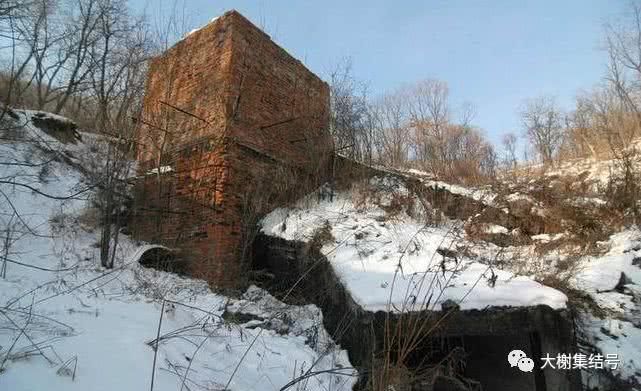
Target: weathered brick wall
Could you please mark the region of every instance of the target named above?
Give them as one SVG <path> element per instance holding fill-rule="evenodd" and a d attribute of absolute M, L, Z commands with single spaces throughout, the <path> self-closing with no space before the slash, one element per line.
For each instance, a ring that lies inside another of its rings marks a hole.
<path fill-rule="evenodd" d="M 138 155 L 140 179 L 136 188 L 133 230 L 136 237 L 182 249 L 190 262 L 189 268 L 193 274 L 221 286 L 234 286 L 240 280 L 242 252 L 251 247 L 245 242 L 257 217 L 303 193 L 322 180 L 332 146 L 328 130 L 329 90 L 326 84 L 269 39 L 267 35 L 235 11 L 230 11 L 179 42 L 151 64 L 141 120 Z M 160 174 L 147 174 L 151 170 L 160 166 L 171 167 L 171 171 Z"/>
<path fill-rule="evenodd" d="M 234 220 L 226 201 L 225 185 L 228 181 L 228 166 L 225 158 L 227 146 L 210 139 L 200 143 L 181 148 L 168 155 L 163 163 L 173 170 L 169 173 L 143 175 L 136 186 L 134 221 L 132 225 L 135 236 L 141 239 L 175 248 L 181 248 L 185 253 L 187 259 L 199 261 L 190 263 L 188 267 L 194 275 L 213 281 L 219 282 L 223 273 L 221 266 L 216 260 L 233 256 L 234 245 L 228 244 L 234 237 L 237 230 L 232 228 Z M 141 164 L 140 169 L 141 173 L 147 172 L 153 165 Z"/>
<path fill-rule="evenodd" d="M 274 44 L 266 34 L 243 18 L 234 18 L 232 38 L 233 53 L 231 63 L 232 93 L 231 122 L 232 134 L 243 142 L 256 147 L 273 156 L 304 164 L 309 160 L 310 154 L 320 149 L 323 153 L 332 145 L 327 130 L 329 115 L 329 89 L 328 85 L 304 67 L 302 63 L 287 54 L 285 50 Z"/>
<path fill-rule="evenodd" d="M 142 128 L 139 138 L 138 160 L 143 162 L 152 159 L 156 159 L 159 153 L 184 145 L 196 142 L 202 138 L 223 134 L 227 121 L 226 102 L 229 96 L 231 86 L 230 69 L 232 55 L 231 38 L 231 20 L 227 18 L 220 18 L 183 39 L 161 55 L 151 60 L 143 103 Z"/>

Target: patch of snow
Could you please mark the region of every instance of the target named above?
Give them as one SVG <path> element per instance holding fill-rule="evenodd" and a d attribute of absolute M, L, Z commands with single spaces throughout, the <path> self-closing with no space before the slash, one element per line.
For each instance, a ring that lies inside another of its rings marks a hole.
<path fill-rule="evenodd" d="M 552 234 L 544 234 L 532 235 L 531 238 L 532 240 L 537 241 L 544 243 L 547 243 L 558 240 L 564 237 L 566 235 L 563 233 Z"/>
<path fill-rule="evenodd" d="M 411 174 L 415 176 L 433 179 L 434 177 L 434 175 L 430 173 L 425 171 L 412 168 L 413 169 L 408 169 L 404 172 Z"/>
<path fill-rule="evenodd" d="M 339 193 L 333 201 L 325 200 L 315 202 L 308 199 L 301 202 L 298 207 L 277 209 L 264 219 L 262 230 L 266 234 L 292 240 L 310 241 L 319 228 L 329 224 L 334 240 L 322 246 L 322 251 L 355 301 L 367 310 L 376 311 L 380 310 L 393 311 L 411 308 L 417 311 L 431 294 L 430 309 L 440 309 L 440 304 L 449 299 L 459 303 L 462 309 L 484 308 L 488 306 L 527 306 L 543 304 L 556 308 L 564 308 L 567 300 L 563 293 L 541 284 L 526 276 L 517 276 L 460 255 L 455 259 L 442 256 L 437 250 L 441 248 L 452 249 L 466 245 L 461 228 L 452 222 L 438 228 L 426 226 L 407 216 L 387 219 L 384 211 L 377 207 L 357 208 L 346 193 Z"/>
<path fill-rule="evenodd" d="M 530 209 L 530 213 L 544 218 L 549 216 L 549 214 L 548 210 L 545 209 L 538 206 L 534 206 Z"/>
<path fill-rule="evenodd" d="M 184 39 L 200 30 L 212 23 L 216 21 L 219 17 L 214 17 L 206 24 L 200 27 L 193 29 L 186 34 L 181 40 L 185 40 Z"/>
<path fill-rule="evenodd" d="M 635 229 L 630 229 L 614 235 L 609 240 L 603 244 L 610 249 L 605 255 L 598 257 L 591 257 L 585 262 L 585 266 L 581 272 L 576 276 L 576 285 L 581 287 L 588 292 L 593 293 L 599 291 L 612 290 L 618 282 L 622 271 L 635 283 L 641 283 L 641 267 L 632 264 L 634 258 L 641 255 L 641 247 L 638 246 L 641 239 L 641 232 Z"/>
<path fill-rule="evenodd" d="M 593 317 L 586 321 L 586 331 L 594 336 L 599 338 L 593 341 L 598 349 L 605 358 L 609 355 L 614 355 L 620 363 L 617 368 L 612 371 L 615 375 L 625 379 L 636 379 L 637 382 L 641 381 L 641 374 L 639 374 L 641 353 L 641 329 L 638 325 L 631 322 L 612 318 L 600 319 Z"/>
<path fill-rule="evenodd" d="M 460 196 L 468 197 L 487 205 L 493 205 L 493 202 L 497 195 L 488 189 L 473 189 L 464 187 L 460 185 L 450 184 L 442 181 L 434 180 L 421 180 L 426 186 L 434 188 L 441 188 L 446 190 L 453 194 L 462 195 Z"/>
<path fill-rule="evenodd" d="M 509 194 L 509 195 L 505 197 L 505 200 L 510 203 L 520 201 L 525 201 L 529 203 L 536 204 L 536 202 L 531 196 L 517 192 L 515 193 Z"/>
<path fill-rule="evenodd" d="M 509 230 L 505 227 L 499 225 L 493 224 L 486 224 L 484 227 L 483 232 L 490 234 L 508 234 Z"/>
<path fill-rule="evenodd" d="M 607 204 L 607 201 L 604 200 L 600 198 L 594 197 L 578 197 L 573 200 L 573 204 L 577 206 L 603 206 Z"/>
<path fill-rule="evenodd" d="M 173 169 L 171 166 L 165 165 L 167 166 L 162 166 L 159 168 L 157 167 L 152 169 L 146 172 L 148 173 L 145 173 L 149 175 L 154 174 L 159 174 L 157 173 L 163 174 L 168 173 L 173 171 Z"/>

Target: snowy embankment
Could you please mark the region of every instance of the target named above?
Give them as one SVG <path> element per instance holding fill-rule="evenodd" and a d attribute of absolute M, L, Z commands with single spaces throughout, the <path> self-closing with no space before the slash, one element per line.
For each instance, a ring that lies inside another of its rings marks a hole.
<path fill-rule="evenodd" d="M 30 121 L 31 112 L 15 111 L 19 118 L 13 122 L 19 141 L 0 143 L 0 222 L 3 238 L 10 236 L 11 246 L 1 246 L 6 274 L 0 281 L 0 390 L 148 390 L 154 372 L 154 390 L 211 389 L 252 390 L 279 390 L 297 377 L 305 378 L 291 388 L 304 384 L 307 390 L 349 390 L 356 379 L 345 352 L 335 345 L 323 327 L 321 312 L 316 306 L 286 306 L 258 288 L 250 288 L 242 298 L 235 299 L 212 292 L 205 282 L 141 267 L 136 260 L 145 248 L 122 234 L 113 270 L 99 267 L 99 231 L 88 222 L 88 211 L 93 190 L 80 173 L 65 163 L 69 158 L 80 164 L 99 159 L 92 152 L 100 149 L 85 141 L 97 142 L 95 135 L 81 134 L 86 143 L 62 144 L 33 126 Z M 157 353 L 153 348 L 158 335 Z M 40 192 L 57 198 L 45 197 Z"/>
<path fill-rule="evenodd" d="M 605 313 L 600 317 L 585 313 L 585 331 L 590 341 L 605 355 L 616 355 L 622 364 L 616 374 L 625 379 L 634 379 L 641 385 L 641 232 L 636 229 L 630 229 L 612 236 L 608 242 L 601 243 L 608 251 L 601 256 L 591 257 L 585 260 L 584 266 L 573 282 L 576 287 L 588 293 Z"/>
<path fill-rule="evenodd" d="M 318 201 L 316 193 L 293 207 L 275 210 L 264 219 L 262 230 L 265 234 L 286 239 L 309 242 L 319 236 L 325 238 L 321 249 L 354 300 L 368 311 L 392 311 L 425 309 L 438 309 L 448 299 L 460 305 L 461 309 L 481 309 L 494 306 L 532 306 L 542 304 L 557 309 L 566 307 L 567 297 L 559 291 L 541 284 L 529 272 L 542 271 L 544 275 L 554 274 L 555 265 L 572 255 L 556 251 L 541 254 L 534 251 L 534 245 L 514 245 L 503 248 L 466 237 L 461 221 L 450 220 L 429 222 L 430 218 L 414 204 L 414 209 L 391 215 L 385 211 L 391 203 L 390 183 L 381 183 L 381 193 L 388 193 L 376 202 L 363 202 L 358 190 L 344 191 Z M 611 236 L 608 241 L 599 243 L 602 255 L 582 256 L 576 273 L 569 283 L 569 287 L 589 296 L 596 306 L 590 309 L 579 308 L 579 337 L 593 345 L 604 358 L 616 355 L 621 365 L 610 374 L 633 384 L 641 384 L 641 232 L 634 227 Z M 535 243 L 551 242 L 562 237 L 562 233 L 554 235 L 546 234 L 531 236 Z M 458 194 L 491 203 L 492 199 L 479 197 L 463 188 Z M 489 224 L 485 231 L 508 233 L 504 227 Z M 494 260 L 511 261 L 501 263 L 517 274 L 496 267 Z M 507 200 L 531 198 L 526 194 L 511 194 Z M 602 380 L 585 378 L 586 385 L 600 385 Z M 407 190 L 397 183 L 396 192 L 407 196 Z M 431 187 L 435 182 L 428 178 L 422 182 Z"/>
<path fill-rule="evenodd" d="M 487 205 L 495 206 L 494 201 L 497 196 L 495 193 L 488 188 L 477 188 L 475 189 L 453 184 L 438 180 L 432 175 L 427 172 L 415 169 L 409 169 L 405 171 L 397 171 L 403 175 L 408 175 L 421 181 L 426 187 L 443 189 L 453 194 L 469 198 L 484 204 Z"/>
<path fill-rule="evenodd" d="M 480 309 L 490 306 L 531 306 L 543 304 L 556 309 L 565 307 L 567 299 L 563 293 L 539 283 L 529 276 L 516 276 L 493 266 L 491 260 L 485 263 L 466 257 L 465 248 L 474 245 L 465 238 L 459 222 L 452 221 L 437 225 L 426 225 L 403 213 L 390 218 L 381 207 L 371 204 L 363 208 L 355 205 L 352 195 L 348 192 L 337 193 L 333 200 L 312 201 L 304 200 L 297 207 L 277 209 L 263 220 L 263 233 L 291 240 L 309 241 L 318 230 L 328 226 L 334 239 L 322 246 L 322 251 L 355 301 L 367 310 L 401 310 L 440 309 L 440 305 L 447 300 L 455 301 L 463 309 Z"/>

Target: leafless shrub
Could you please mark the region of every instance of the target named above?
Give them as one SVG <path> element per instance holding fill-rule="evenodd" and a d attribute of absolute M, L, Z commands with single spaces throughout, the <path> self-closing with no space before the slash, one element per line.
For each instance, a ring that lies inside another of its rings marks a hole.
<path fill-rule="evenodd" d="M 4 218 L 0 219 L 0 256 L 3 264 L 0 267 L 0 278 L 6 278 L 7 270 L 7 265 L 9 258 L 18 255 L 13 249 L 17 241 L 18 241 L 25 236 L 24 228 L 22 222 L 16 212 L 12 212 L 7 219 Z"/>
<path fill-rule="evenodd" d="M 516 169 L 518 161 L 516 147 L 517 149 L 517 136 L 513 133 L 507 133 L 502 136 L 501 143 L 503 147 L 503 156 L 502 161 L 504 166 L 506 170 L 513 172 L 514 169 Z"/>
<path fill-rule="evenodd" d="M 322 226 L 318 227 L 313 233 L 310 241 L 310 245 L 316 248 L 320 249 L 326 244 L 334 242 L 335 239 L 332 233 L 332 228 L 328 220 L 325 220 Z"/>
<path fill-rule="evenodd" d="M 365 84 L 356 80 L 352 73 L 351 59 L 343 59 L 330 74 L 330 131 L 335 141 L 335 151 L 348 157 L 359 161 L 372 162 L 373 143 L 370 131 L 367 96 L 367 89 Z"/>
<path fill-rule="evenodd" d="M 78 359 L 77 356 L 74 356 L 62 364 L 58 370 L 56 372 L 57 375 L 62 376 L 71 377 L 72 381 L 75 380 Z"/>
<path fill-rule="evenodd" d="M 615 157 L 613 170 L 610 174 L 607 186 L 606 185 L 605 194 L 610 205 L 616 210 L 620 211 L 626 216 L 630 218 L 633 224 L 639 224 L 639 204 L 640 198 L 638 182 L 639 181 L 638 168 L 638 155 L 635 148 L 619 150 L 613 148 L 612 152 Z"/>
<path fill-rule="evenodd" d="M 374 147 L 376 154 L 376 160 L 386 166 L 400 168 L 406 166 L 409 159 L 409 154 L 411 146 L 411 130 L 407 123 L 409 123 L 407 102 L 408 104 L 407 94 L 402 89 L 394 92 L 385 94 L 373 102 L 369 107 L 370 124 L 372 131 Z"/>

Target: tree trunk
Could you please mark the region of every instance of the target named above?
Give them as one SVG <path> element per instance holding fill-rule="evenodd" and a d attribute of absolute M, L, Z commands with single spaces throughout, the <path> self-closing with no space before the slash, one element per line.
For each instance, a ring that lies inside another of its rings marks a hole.
<path fill-rule="evenodd" d="M 110 254 L 112 230 L 111 221 L 111 216 L 113 208 L 113 198 L 112 189 L 110 188 L 111 184 L 108 184 L 108 188 L 106 190 L 106 198 L 103 213 L 103 227 L 100 246 L 101 251 L 100 256 L 102 266 L 106 268 L 111 268 L 114 266 L 111 262 Z"/>

